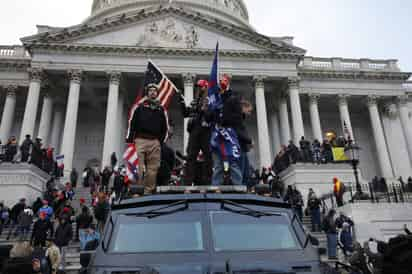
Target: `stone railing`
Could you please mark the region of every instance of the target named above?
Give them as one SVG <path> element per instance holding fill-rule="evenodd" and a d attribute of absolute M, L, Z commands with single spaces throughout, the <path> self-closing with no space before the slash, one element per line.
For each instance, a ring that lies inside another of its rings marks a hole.
<path fill-rule="evenodd" d="M 406 92 L 411 92 L 412 94 L 412 81 L 407 81 L 404 85 L 403 83 L 404 89 L 405 87 Z"/>
<path fill-rule="evenodd" d="M 23 46 L 14 46 L 0 45 L 0 59 L 25 59 L 30 58 L 30 56 Z"/>
<path fill-rule="evenodd" d="M 317 70 L 324 70 L 347 71 L 387 71 L 398 72 L 401 70 L 398 66 L 397 60 L 383 60 L 361 59 L 356 59 L 334 58 L 326 58 L 305 56 L 303 60 L 299 66 L 304 69 Z"/>

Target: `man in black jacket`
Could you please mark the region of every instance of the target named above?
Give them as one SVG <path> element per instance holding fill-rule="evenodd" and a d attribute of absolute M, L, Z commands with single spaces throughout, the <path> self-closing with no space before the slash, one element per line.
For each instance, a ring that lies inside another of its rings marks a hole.
<path fill-rule="evenodd" d="M 20 145 L 21 157 L 21 162 L 27 162 L 29 158 L 30 154 L 30 151 L 32 147 L 33 143 L 30 135 L 26 135 L 26 137 L 21 146 Z"/>
<path fill-rule="evenodd" d="M 187 155 L 184 183 L 186 185 L 190 185 L 194 182 L 196 165 L 200 150 L 204 159 L 205 172 L 206 178 L 201 178 L 204 180 L 209 182 L 212 174 L 212 158 L 210 148 L 210 144 L 211 130 L 210 123 L 206 120 L 206 116 L 208 107 L 208 82 L 205 80 L 199 80 L 197 83 L 198 89 L 198 93 L 195 99 L 191 103 L 190 107 L 186 107 L 185 102 L 183 97 L 181 97 L 181 106 L 184 118 L 190 118 L 186 131 L 187 130 L 190 134 L 186 153 Z"/>
<path fill-rule="evenodd" d="M 31 242 L 34 247 L 38 246 L 45 247 L 47 237 L 49 231 L 49 237 L 53 236 L 53 226 L 51 222 L 46 218 L 46 213 L 44 212 L 40 212 L 39 214 L 39 218 L 34 224 L 32 232 L 31 241 Z"/>
<path fill-rule="evenodd" d="M 212 113 L 208 112 L 208 119 L 211 119 L 217 126 L 217 128 L 230 129 L 234 130 L 239 143 L 245 142 L 244 138 L 248 138 L 243 125 L 244 116 L 242 110 L 240 97 L 235 94 L 229 87 L 229 78 L 225 75 L 220 82 L 220 93 L 223 103 L 223 108 Z M 213 170 L 212 185 L 222 185 L 225 180 L 225 172 L 230 173 L 230 183 L 234 185 L 241 185 L 243 181 L 242 172 L 240 165 L 240 155 L 241 153 L 240 148 L 233 147 L 232 149 L 236 149 L 239 151 L 233 151 L 236 155 L 232 155 L 231 159 L 223 159 L 215 147 L 212 154 L 213 156 Z M 238 156 L 238 158 L 232 157 L 234 156 Z M 227 163 L 230 168 L 227 168 Z"/>
<path fill-rule="evenodd" d="M 158 94 L 158 87 L 154 84 L 148 84 L 146 88 L 146 96 L 142 101 L 135 111 L 133 115 L 130 128 L 130 132 L 128 138 L 128 142 L 134 142 L 136 146 L 138 156 L 141 169 L 139 170 L 143 170 L 143 165 L 147 166 L 146 167 L 143 181 L 141 176 L 137 182 L 144 185 L 145 191 L 144 189 L 145 194 L 152 194 L 156 188 L 156 183 L 157 173 L 160 166 L 161 154 L 161 143 L 163 143 L 167 134 L 167 119 L 163 108 L 157 98 Z"/>

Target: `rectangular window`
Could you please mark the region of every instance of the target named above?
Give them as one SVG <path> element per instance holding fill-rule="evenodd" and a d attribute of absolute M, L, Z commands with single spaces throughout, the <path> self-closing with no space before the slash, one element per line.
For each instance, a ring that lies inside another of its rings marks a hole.
<path fill-rule="evenodd" d="M 132 217 L 122 216 L 119 221 L 120 223 L 117 228 L 111 244 L 111 252 L 130 253 L 168 252 L 175 252 L 200 251 L 204 250 L 202 224 L 200 216 L 191 215 L 186 212 L 184 217 L 178 213 L 173 215 L 161 216 L 151 219 L 143 217 Z"/>
<path fill-rule="evenodd" d="M 289 219 L 285 216 L 264 216 L 258 218 L 250 216 L 226 212 L 212 212 L 211 217 L 214 248 L 217 251 L 248 251 L 271 250 L 294 249 L 300 248 L 290 224 Z"/>

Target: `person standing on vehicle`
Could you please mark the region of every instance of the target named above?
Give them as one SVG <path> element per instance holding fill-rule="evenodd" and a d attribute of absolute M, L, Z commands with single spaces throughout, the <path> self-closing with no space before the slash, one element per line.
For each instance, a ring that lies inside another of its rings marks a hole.
<path fill-rule="evenodd" d="M 191 103 L 189 107 L 187 107 L 183 97 L 180 97 L 180 103 L 183 115 L 186 118 L 190 118 L 188 125 L 186 130 L 189 132 L 189 139 L 186 153 L 187 157 L 186 165 L 184 173 L 185 174 L 184 181 L 184 185 L 190 185 L 193 183 L 195 176 L 195 169 L 197 160 L 200 152 L 202 153 L 205 164 L 206 174 L 207 178 L 203 178 L 207 181 L 210 181 L 212 170 L 212 158 L 210 148 L 211 126 L 206 117 L 208 108 L 208 80 L 199 80 L 197 83 L 197 96 Z"/>
<path fill-rule="evenodd" d="M 215 125 L 215 126 L 212 132 L 211 142 L 213 163 L 213 168 L 212 185 L 222 185 L 225 181 L 225 173 L 229 177 L 230 175 L 230 183 L 234 185 L 240 185 L 243 183 L 242 172 L 240 165 L 241 150 L 239 140 L 239 129 L 243 129 L 243 116 L 240 97 L 234 93 L 230 87 L 230 78 L 225 74 L 220 81 L 220 88 L 219 95 L 222 103 L 214 108 L 216 109 L 209 109 L 208 115 Z"/>
<path fill-rule="evenodd" d="M 141 170 L 145 170 L 144 178 L 140 177 L 138 180 L 138 184 L 143 184 L 145 189 L 144 194 L 152 194 L 156 188 L 156 182 L 158 170 L 160 166 L 161 154 L 161 143 L 164 142 L 168 129 L 165 111 L 157 97 L 159 92 L 157 84 L 148 84 L 145 89 L 146 95 L 135 111 L 131 120 L 130 131 L 127 141 L 132 142 L 134 141 L 141 166 Z"/>

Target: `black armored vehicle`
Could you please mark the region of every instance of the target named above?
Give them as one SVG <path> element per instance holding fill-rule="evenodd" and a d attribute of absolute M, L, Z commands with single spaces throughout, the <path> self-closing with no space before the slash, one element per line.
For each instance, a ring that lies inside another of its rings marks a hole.
<path fill-rule="evenodd" d="M 320 273 L 320 257 L 315 247 L 316 239 L 306 234 L 302 225 L 288 204 L 281 200 L 254 194 L 243 193 L 242 188 L 231 187 L 227 189 L 210 187 L 183 190 L 179 192 L 178 188 L 166 187 L 158 190 L 159 194 L 125 200 L 113 206 L 107 221 L 101 243 L 90 259 L 87 273 L 100 274 L 211 274 L 238 273 L 269 274 Z"/>

